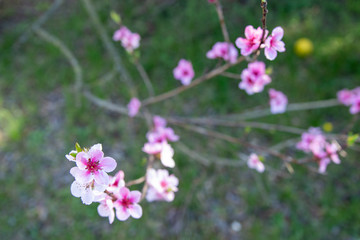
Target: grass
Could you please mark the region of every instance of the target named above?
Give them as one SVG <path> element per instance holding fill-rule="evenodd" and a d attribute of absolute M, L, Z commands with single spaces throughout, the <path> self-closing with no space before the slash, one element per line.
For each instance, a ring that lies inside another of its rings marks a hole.
<path fill-rule="evenodd" d="M 330 165 L 326 176 L 315 174 L 301 166 L 295 166 L 295 175 L 288 174 L 279 160 L 270 158 L 265 162 L 270 169 L 261 175 L 248 169 L 213 165 L 206 167 L 178 151 L 175 156 L 177 167 L 174 172 L 180 179 L 180 189 L 173 203 L 143 203 L 144 215 L 142 219 L 110 224 L 96 213 L 96 205 L 86 206 L 70 195 L 69 187 L 73 178 L 67 173 L 72 166 L 63 156 L 72 149 L 75 140 L 86 146 L 99 142 L 103 143 L 105 153 L 117 159 L 128 180 L 141 176 L 144 168 L 143 159 L 145 155 L 139 151 L 145 140 L 146 128 L 141 120 L 132 120 L 97 108 L 84 99 L 75 107 L 76 92 L 72 90 L 74 78 L 73 71 L 59 50 L 33 35 L 16 50 L 12 45 L 37 17 L 49 7 L 51 1 L 37 1 L 25 4 L 19 0 L 7 5 L 1 13 L 0 110 L 0 205 L 0 234 L 3 239 L 100 239 L 109 237 L 145 239 L 360 239 L 360 217 L 357 213 L 360 205 L 358 153 L 350 151 L 340 166 Z M 273 62 L 266 62 L 273 70 L 271 87 L 287 92 L 290 103 L 334 98 L 338 89 L 358 87 L 360 76 L 360 48 L 357 40 L 360 35 L 360 28 L 356 21 L 360 11 L 360 4 L 357 0 L 337 1 L 280 1 L 269 1 L 268 25 L 270 29 L 280 25 L 285 29 L 286 51 Z M 167 1 L 151 0 L 139 5 L 130 0 L 112 1 L 96 1 L 96 8 L 109 36 L 117 28 L 108 15 L 112 9 L 121 13 L 124 22 L 131 30 L 142 34 L 141 61 L 151 77 L 157 94 L 179 86 L 172 76 L 172 71 L 180 58 L 191 59 L 197 75 L 217 64 L 204 56 L 214 42 L 223 40 L 214 9 L 205 1 Z M 63 41 L 74 53 L 83 68 L 85 85 L 98 96 L 126 105 L 131 95 L 119 76 L 109 80 L 101 80 L 113 67 L 111 59 L 103 46 L 80 1 L 67 2 L 42 26 Z M 250 96 L 237 88 L 238 81 L 217 76 L 217 78 L 165 102 L 151 106 L 151 111 L 160 115 L 198 116 L 237 113 L 259 106 L 267 106 L 267 92 Z M 352 118 L 344 106 L 326 109 L 287 113 L 281 116 L 271 116 L 261 121 L 305 128 L 331 122 L 334 126 L 334 132 L 340 132 Z M 257 1 L 223 0 L 223 4 L 231 39 L 242 36 L 245 25 L 259 25 L 261 12 Z M 183 142 L 196 151 L 237 160 L 239 152 L 249 154 L 249 149 L 196 135 L 175 127 Z M 296 136 L 288 134 L 255 130 L 217 128 L 219 130 L 255 143 L 269 146 Z M 313 55 L 307 58 L 299 58 L 293 53 L 294 42 L 302 36 L 311 39 L 315 47 Z M 140 78 L 121 47 L 116 46 L 135 82 L 141 98 L 147 98 L 147 93 Z M 241 231 L 235 233 L 230 226 L 235 221 L 242 223 Z M 230 69 L 235 73 L 240 73 L 246 64 Z M 355 125 L 353 132 L 359 132 L 359 126 Z"/>

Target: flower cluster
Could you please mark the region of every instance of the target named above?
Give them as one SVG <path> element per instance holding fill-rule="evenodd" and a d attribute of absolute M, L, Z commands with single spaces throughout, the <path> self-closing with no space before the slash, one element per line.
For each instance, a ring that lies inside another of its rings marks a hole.
<path fill-rule="evenodd" d="M 286 107 L 288 102 L 288 100 L 285 94 L 280 91 L 278 91 L 274 89 L 269 89 L 268 94 L 269 94 L 271 111 L 274 114 L 284 113 L 286 111 Z"/>
<path fill-rule="evenodd" d="M 166 120 L 158 116 L 154 116 L 153 121 L 153 129 L 147 133 L 146 137 L 147 137 L 148 141 L 141 150 L 150 155 L 154 155 L 155 157 L 160 159 L 162 164 L 166 167 L 174 168 L 175 162 L 173 159 L 174 151 L 168 141 L 174 142 L 179 140 L 179 136 L 175 134 L 172 128 L 166 126 Z"/>
<path fill-rule="evenodd" d="M 350 113 L 352 114 L 356 114 L 360 112 L 360 87 L 358 87 L 352 90 L 344 89 L 338 92 L 337 95 L 338 101 L 346 106 L 350 106 Z"/>
<path fill-rule="evenodd" d="M 116 216 L 120 221 L 124 221 L 131 216 L 134 218 L 140 218 L 142 215 L 142 209 L 139 204 L 141 197 L 141 193 L 138 191 L 130 191 L 125 185 L 124 176 L 124 172 L 120 171 L 113 177 L 106 174 L 113 171 L 117 165 L 116 161 L 110 157 L 104 157 L 101 144 L 97 144 L 88 149 L 82 149 L 77 143 L 76 150 L 70 152 L 66 157 L 68 160 L 76 163 L 76 167 L 71 168 L 70 173 L 74 176 L 75 180 L 71 185 L 70 191 L 74 197 L 80 197 L 83 203 L 87 205 L 91 204 L 93 202 L 99 202 L 98 211 L 99 215 L 103 217 L 108 217 L 111 224 L 114 220 L 115 217 L 114 208 L 116 212 Z"/>
<path fill-rule="evenodd" d="M 154 169 L 149 169 L 147 173 L 146 180 L 148 184 L 149 188 L 147 192 L 146 197 L 147 201 L 151 202 L 154 201 L 165 201 L 170 202 L 174 200 L 175 196 L 175 192 L 177 192 L 178 188 L 177 188 L 179 180 L 173 175 L 169 175 L 168 171 L 163 169 L 156 170 Z"/>
<path fill-rule="evenodd" d="M 242 80 L 239 84 L 239 88 L 244 90 L 250 95 L 263 91 L 265 85 L 269 84 L 271 82 L 271 78 L 266 74 L 266 70 L 265 63 L 257 61 L 257 62 L 250 63 L 248 64 L 248 68 L 243 70 L 241 74 L 241 78 Z"/>
<path fill-rule="evenodd" d="M 281 27 L 277 27 L 273 29 L 272 34 L 268 37 L 268 30 L 263 30 L 260 26 L 256 29 L 250 25 L 245 28 L 245 38 L 240 37 L 236 39 L 235 43 L 238 48 L 241 49 L 241 53 L 243 56 L 247 56 L 251 54 L 258 49 L 265 48 L 264 53 L 265 51 L 265 57 L 270 60 L 274 60 L 277 56 L 277 52 L 285 52 L 285 45 L 283 41 L 281 41 L 283 37 L 284 33 L 283 29 Z M 266 39 L 262 45 L 262 38 Z"/>
<path fill-rule="evenodd" d="M 140 46 L 140 40 L 141 38 L 139 34 L 137 33 L 132 33 L 127 27 L 123 26 L 121 26 L 120 29 L 119 29 L 114 33 L 113 38 L 114 41 L 120 41 L 122 45 L 127 51 L 131 53 L 132 52 Z"/>
<path fill-rule="evenodd" d="M 231 63 L 235 63 L 237 59 L 238 55 L 238 51 L 233 44 L 225 42 L 217 42 L 212 48 L 212 49 L 207 52 L 206 57 L 210 59 L 222 58 L 223 59 L 226 61 L 228 61 Z"/>
<path fill-rule="evenodd" d="M 191 62 L 184 59 L 181 59 L 178 64 L 176 68 L 174 68 L 173 73 L 175 79 L 180 80 L 183 85 L 189 85 L 194 77 L 195 73 Z"/>
<path fill-rule="evenodd" d="M 259 155 L 257 155 L 253 153 L 249 156 L 249 158 L 247 162 L 248 167 L 252 169 L 254 169 L 259 172 L 261 173 L 265 171 L 265 166 L 258 156 Z"/>
<path fill-rule="evenodd" d="M 319 173 L 325 173 L 327 166 L 331 161 L 336 164 L 340 164 L 340 160 L 337 153 L 341 150 L 341 147 L 335 142 L 330 143 L 326 141 L 326 137 L 323 134 L 319 128 L 310 128 L 309 131 L 302 134 L 301 141 L 297 143 L 297 148 L 307 153 L 311 152 L 319 165 Z"/>

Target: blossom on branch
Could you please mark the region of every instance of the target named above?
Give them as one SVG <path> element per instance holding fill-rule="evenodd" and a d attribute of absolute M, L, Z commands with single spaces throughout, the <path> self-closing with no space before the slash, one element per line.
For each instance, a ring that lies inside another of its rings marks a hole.
<path fill-rule="evenodd" d="M 115 41 L 120 41 L 122 45 L 128 52 L 132 52 L 140 46 L 140 42 L 141 38 L 139 34 L 137 33 L 132 33 L 127 27 L 123 26 L 118 30 L 114 32 L 113 39 Z"/>
<path fill-rule="evenodd" d="M 241 74 L 241 78 L 242 80 L 239 84 L 239 88 L 244 90 L 250 95 L 263 91 L 265 85 L 269 84 L 271 82 L 271 78 L 266 74 L 266 70 L 265 63 L 257 61 L 257 62 L 250 63 L 248 64 L 248 68 L 243 70 Z"/>
<path fill-rule="evenodd" d="M 141 217 L 142 215 L 142 209 L 140 205 L 138 204 L 140 201 L 141 197 L 141 193 L 138 191 L 130 191 L 127 187 L 123 187 L 119 189 L 119 190 L 115 195 L 118 199 L 114 202 L 114 206 L 116 210 L 116 216 L 118 220 L 123 221 L 127 220 L 130 216 L 137 219 Z"/>
<path fill-rule="evenodd" d="M 285 45 L 283 41 L 280 40 L 282 39 L 284 34 L 284 30 L 280 27 L 275 27 L 277 28 L 273 29 L 272 33 L 265 41 L 265 49 L 264 51 L 266 58 L 270 60 L 274 60 L 277 56 L 277 52 L 284 52 L 285 50 Z"/>
<path fill-rule="evenodd" d="M 177 178 L 173 175 L 169 175 L 168 171 L 163 169 L 156 170 L 154 169 L 150 169 L 147 171 L 147 175 L 146 180 L 149 186 L 146 196 L 147 201 L 151 202 L 154 201 L 165 201 L 169 202 L 174 200 L 175 196 L 175 192 L 179 191 L 177 187 L 179 182 Z"/>
<path fill-rule="evenodd" d="M 176 68 L 173 70 L 173 74 L 175 79 L 180 80 L 183 85 L 189 85 L 191 82 L 195 74 L 193 68 L 192 64 L 191 62 L 184 59 L 181 59 L 178 64 Z"/>
<path fill-rule="evenodd" d="M 252 153 L 249 157 L 248 161 L 247 162 L 248 167 L 254 169 L 259 172 L 261 173 L 265 171 L 265 167 L 261 160 L 260 159 L 256 154 Z"/>
<path fill-rule="evenodd" d="M 274 89 L 269 89 L 268 94 L 269 92 L 270 102 L 271 112 L 274 114 L 283 113 L 286 111 L 286 107 L 288 102 L 288 100 L 285 94 L 280 91 L 278 91 Z"/>
<path fill-rule="evenodd" d="M 138 98 L 132 98 L 127 106 L 128 110 L 128 114 L 131 118 L 132 117 L 136 116 L 141 106 L 141 102 L 140 101 Z"/>
<path fill-rule="evenodd" d="M 352 90 L 344 89 L 340 91 L 337 93 L 337 97 L 338 101 L 346 106 L 350 106 L 350 113 L 352 114 L 356 114 L 360 112 L 360 87 L 358 87 Z"/>
<path fill-rule="evenodd" d="M 245 38 L 240 37 L 236 39 L 235 43 L 238 48 L 241 49 L 241 55 L 246 56 L 250 55 L 252 53 L 260 47 L 261 39 L 262 41 L 263 29 L 259 26 L 256 30 L 253 26 L 249 25 L 245 28 Z M 266 29 L 264 37 L 265 39 L 268 34 L 268 31 Z"/>
<path fill-rule="evenodd" d="M 207 52 L 206 57 L 210 59 L 222 58 L 223 59 L 226 61 L 228 61 L 231 63 L 235 63 L 237 59 L 238 55 L 238 51 L 234 46 L 233 44 L 225 42 L 217 42 L 212 48 L 212 49 Z"/>

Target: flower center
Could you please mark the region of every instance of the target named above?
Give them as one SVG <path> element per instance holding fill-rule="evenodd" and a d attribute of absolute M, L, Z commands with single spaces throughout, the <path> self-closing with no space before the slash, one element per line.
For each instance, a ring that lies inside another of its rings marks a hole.
<path fill-rule="evenodd" d="M 132 201 L 127 197 L 124 197 L 120 202 L 123 207 L 125 208 L 129 208 L 130 205 L 132 205 Z"/>
<path fill-rule="evenodd" d="M 167 182 L 164 180 L 163 179 L 160 183 L 161 187 L 165 188 L 167 186 Z"/>
<path fill-rule="evenodd" d="M 99 161 L 93 160 L 90 158 L 88 160 L 86 169 L 92 173 L 96 172 L 96 171 L 100 170 L 99 163 Z"/>

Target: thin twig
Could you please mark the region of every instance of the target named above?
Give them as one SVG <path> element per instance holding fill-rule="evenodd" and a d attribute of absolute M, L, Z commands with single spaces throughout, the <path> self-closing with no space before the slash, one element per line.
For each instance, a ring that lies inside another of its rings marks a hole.
<path fill-rule="evenodd" d="M 46 31 L 42 29 L 37 27 L 38 28 L 34 28 L 35 33 L 44 40 L 52 44 L 58 48 L 63 54 L 67 59 L 71 65 L 75 74 L 75 90 L 79 92 L 81 88 L 83 83 L 83 78 L 82 69 L 78 61 L 72 52 L 65 45 L 61 40 L 52 35 Z"/>
<path fill-rule="evenodd" d="M 224 16 L 221 5 L 220 0 L 216 0 L 218 1 L 215 1 L 216 10 L 218 15 L 219 20 L 222 31 L 222 32 L 225 42 L 230 43 L 229 33 L 228 32 L 225 21 Z"/>
<path fill-rule="evenodd" d="M 118 55 L 117 50 L 114 46 L 112 42 L 106 32 L 104 27 L 103 27 L 95 10 L 91 1 L 92 0 L 82 0 L 82 2 L 89 15 L 91 20 L 97 31 L 105 47 L 109 54 L 113 59 L 115 65 L 115 69 L 119 72 L 121 76 L 123 81 L 127 84 L 129 88 L 132 93 L 132 95 L 136 95 L 136 90 L 134 86 L 131 78 L 130 75 L 126 69 L 123 64 L 120 56 Z"/>
<path fill-rule="evenodd" d="M 188 85 L 184 85 L 182 86 L 162 94 L 146 99 L 142 102 L 143 106 L 144 106 L 156 103 L 175 96 L 195 86 L 199 85 L 199 84 L 216 76 L 219 75 L 231 67 L 238 64 L 243 61 L 244 61 L 244 57 L 239 57 L 235 63 L 227 63 L 218 68 L 217 68 L 206 74 L 202 75 L 202 76 L 197 78 Z"/>
<path fill-rule="evenodd" d="M 241 75 L 239 74 L 232 73 L 228 72 L 224 72 L 220 74 L 220 75 L 230 78 L 239 80 L 241 79 Z"/>
<path fill-rule="evenodd" d="M 19 46 L 27 41 L 32 31 L 33 31 L 41 27 L 51 16 L 59 7 L 63 4 L 64 0 L 55 0 L 53 3 L 46 12 L 45 12 L 35 21 L 32 24 L 18 39 L 14 44 L 14 48 L 18 48 Z"/>
<path fill-rule="evenodd" d="M 142 177 L 141 177 L 137 179 L 130 181 L 125 184 L 125 186 L 130 186 L 140 184 L 144 182 L 145 180 L 145 176 L 144 176 Z"/>
<path fill-rule="evenodd" d="M 150 97 L 153 97 L 155 95 L 153 86 L 149 77 L 142 64 L 137 60 L 136 59 L 135 63 L 134 63 L 139 73 L 143 80 L 148 92 Z"/>
<path fill-rule="evenodd" d="M 298 111 L 316 109 L 333 107 L 341 105 L 338 101 L 337 99 L 330 99 L 328 100 L 323 100 L 310 102 L 298 103 L 289 104 L 287 107 L 286 111 L 289 112 L 294 111 Z M 222 117 L 228 118 L 232 118 L 240 120 L 246 120 L 258 118 L 270 115 L 272 115 L 272 114 L 269 108 L 265 108 L 267 109 L 262 109 L 244 112 L 239 114 L 232 114 L 224 116 Z"/>

